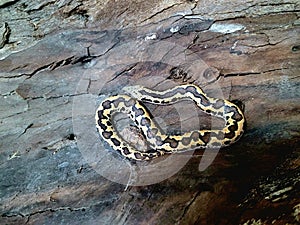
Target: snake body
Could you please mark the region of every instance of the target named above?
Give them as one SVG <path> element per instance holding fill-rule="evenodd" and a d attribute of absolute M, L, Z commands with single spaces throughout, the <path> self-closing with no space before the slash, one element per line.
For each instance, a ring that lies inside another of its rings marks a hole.
<path fill-rule="evenodd" d="M 149 160 L 160 156 L 169 153 L 198 148 L 218 148 L 230 145 L 238 140 L 242 136 L 243 132 L 245 119 L 243 114 L 239 107 L 231 102 L 226 100 L 209 97 L 204 93 L 200 87 L 190 84 L 182 85 L 163 91 L 156 91 L 140 86 L 132 86 L 124 88 L 125 92 L 129 94 L 117 95 L 108 97 L 101 102 L 96 112 L 95 118 L 98 131 L 101 137 L 115 150 L 125 157 L 134 160 Z M 156 123 L 151 117 L 147 110 L 140 102 L 144 102 L 163 105 L 175 103 L 186 99 L 191 100 L 203 111 L 208 114 L 224 119 L 224 128 L 217 130 L 195 130 L 179 135 L 172 135 L 164 134 Z M 113 116 L 117 113 L 127 113 L 144 135 L 150 147 L 147 151 L 143 152 L 136 149 L 119 135 L 113 123 Z"/>

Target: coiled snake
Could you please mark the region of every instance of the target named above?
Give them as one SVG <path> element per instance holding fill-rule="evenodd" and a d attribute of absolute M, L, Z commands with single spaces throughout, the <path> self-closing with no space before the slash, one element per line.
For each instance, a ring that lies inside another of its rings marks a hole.
<path fill-rule="evenodd" d="M 95 116 L 97 129 L 102 138 L 115 150 L 125 157 L 134 160 L 149 160 L 160 156 L 169 153 L 198 148 L 218 148 L 230 145 L 238 140 L 243 133 L 245 119 L 243 114 L 239 107 L 227 100 L 213 98 L 206 95 L 198 86 L 190 84 L 182 85 L 163 91 L 156 91 L 140 86 L 132 86 L 124 88 L 125 92 L 130 95 L 119 95 L 111 96 L 103 100 L 97 110 Z M 179 135 L 170 135 L 164 134 L 152 118 L 140 101 L 155 104 L 171 104 L 184 99 L 188 99 L 193 101 L 201 110 L 210 115 L 222 118 L 224 121 L 224 128 L 219 130 L 195 130 Z M 119 135 L 113 123 L 113 116 L 119 112 L 128 114 L 135 123 L 137 127 L 141 130 L 149 145 L 150 149 L 144 152 L 140 151 L 136 149 Z"/>

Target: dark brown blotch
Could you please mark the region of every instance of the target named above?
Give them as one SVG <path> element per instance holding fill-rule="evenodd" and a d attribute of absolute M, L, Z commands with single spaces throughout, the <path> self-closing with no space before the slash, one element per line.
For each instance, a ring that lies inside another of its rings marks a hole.
<path fill-rule="evenodd" d="M 200 136 L 199 132 L 195 131 L 191 134 L 191 137 L 194 142 L 195 141 L 199 140 Z"/>
<path fill-rule="evenodd" d="M 139 160 L 141 160 L 145 159 L 145 155 L 144 157 L 141 153 L 136 152 L 138 153 L 134 153 L 135 158 Z"/>
<path fill-rule="evenodd" d="M 102 106 L 104 109 L 108 109 L 111 108 L 111 101 L 109 100 L 105 100 L 107 101 L 102 102 Z"/>
<path fill-rule="evenodd" d="M 224 100 L 220 99 L 218 99 L 216 103 L 213 104 L 213 106 L 215 109 L 219 109 L 224 106 L 225 102 L 224 104 Z"/>
<path fill-rule="evenodd" d="M 178 144 L 178 141 L 176 139 L 167 137 L 164 141 L 165 143 L 169 143 L 169 145 L 173 148 L 177 148 Z"/>
<path fill-rule="evenodd" d="M 228 133 L 225 133 L 224 138 L 231 139 L 235 136 L 235 132 L 232 132 L 232 131 Z"/>
<path fill-rule="evenodd" d="M 178 93 L 182 94 L 182 95 L 186 93 L 186 90 L 183 88 L 178 88 L 176 89 L 175 89 L 171 91 L 167 92 L 163 95 L 160 95 L 160 98 L 169 98 L 173 96 Z"/>
<path fill-rule="evenodd" d="M 143 110 L 139 108 L 138 108 L 134 105 L 133 107 L 132 105 L 132 110 L 135 114 L 135 118 L 136 117 L 140 116 L 144 114 L 144 110 Z"/>
<path fill-rule="evenodd" d="M 104 131 L 103 133 L 102 131 L 102 136 L 106 139 L 110 139 L 113 134 L 112 131 Z"/>
<path fill-rule="evenodd" d="M 107 126 L 102 123 L 101 122 L 100 118 L 97 122 L 98 125 L 102 130 L 106 130 L 107 128 Z"/>
<path fill-rule="evenodd" d="M 209 100 L 201 93 L 198 93 L 195 87 L 191 86 L 189 86 L 188 88 L 187 86 L 187 91 L 189 91 L 191 93 L 197 98 L 201 99 L 201 104 L 203 104 L 205 106 L 209 106 L 211 104 Z"/>
<path fill-rule="evenodd" d="M 218 132 L 214 133 L 216 132 L 212 132 L 210 136 L 213 137 L 215 137 L 219 140 L 223 140 L 224 136 L 223 132 L 221 131 Z"/>
<path fill-rule="evenodd" d="M 120 146 L 121 142 L 120 144 L 120 141 L 115 138 L 111 138 L 111 140 L 115 146 Z"/>
<path fill-rule="evenodd" d="M 225 114 L 233 112 L 233 114 L 232 118 L 237 121 L 241 121 L 243 118 L 243 117 L 239 112 L 239 111 L 236 106 L 225 106 L 225 111 L 224 109 Z"/>
<path fill-rule="evenodd" d="M 234 132 L 237 131 L 238 127 L 237 123 L 235 122 L 234 124 L 228 127 L 229 130 Z"/>
<path fill-rule="evenodd" d="M 182 138 L 181 142 L 184 146 L 188 146 L 190 144 L 191 140 L 191 138 L 183 137 L 185 138 Z"/>
<path fill-rule="evenodd" d="M 141 125 L 144 126 L 149 127 L 151 124 L 151 122 L 149 118 L 147 118 L 145 117 L 141 119 Z"/>
<path fill-rule="evenodd" d="M 162 141 L 161 137 L 157 136 L 156 139 L 156 145 L 159 146 L 163 145 L 163 141 Z"/>
<path fill-rule="evenodd" d="M 133 99 L 129 99 L 131 100 L 125 101 L 125 106 L 127 107 L 131 107 L 135 105 L 136 101 Z"/>
<path fill-rule="evenodd" d="M 155 137 L 158 131 L 158 129 L 156 128 L 151 128 L 153 129 L 148 129 L 147 133 L 147 137 L 150 139 Z"/>
<path fill-rule="evenodd" d="M 228 128 L 230 132 L 225 134 L 224 137 L 230 139 L 234 138 L 235 136 L 235 132 L 236 132 L 238 128 L 237 123 L 233 123 L 235 124 L 229 126 Z"/>
<path fill-rule="evenodd" d="M 218 111 L 216 115 L 220 116 L 221 117 L 225 116 L 224 115 L 224 113 L 220 111 L 219 112 Z"/>
<path fill-rule="evenodd" d="M 200 139 L 205 143 L 205 146 L 210 140 L 211 133 L 209 132 L 205 132 L 204 135 L 200 135 Z"/>
<path fill-rule="evenodd" d="M 158 132 L 158 129 L 156 128 L 152 128 L 151 131 L 155 136 Z"/>
<path fill-rule="evenodd" d="M 130 152 L 128 148 L 127 147 L 123 147 L 122 149 L 124 154 L 126 155 L 130 154 Z"/>
<path fill-rule="evenodd" d="M 233 119 L 237 121 L 241 121 L 243 118 L 243 117 L 238 111 L 237 109 L 232 117 Z"/>
<path fill-rule="evenodd" d="M 126 100 L 122 97 L 120 97 L 116 99 L 113 101 L 114 106 L 117 108 L 120 103 L 125 101 Z"/>
<path fill-rule="evenodd" d="M 100 110 L 96 113 L 98 114 L 98 118 L 101 119 L 108 119 L 107 116 L 104 116 L 104 110 Z"/>
<path fill-rule="evenodd" d="M 176 93 L 172 94 L 173 95 L 177 93 L 183 94 L 182 95 L 186 93 L 186 90 L 183 88 L 179 88 L 173 91 Z"/>
<path fill-rule="evenodd" d="M 193 86 L 187 86 L 186 89 L 187 91 L 194 94 L 198 92 L 197 91 L 195 87 Z"/>

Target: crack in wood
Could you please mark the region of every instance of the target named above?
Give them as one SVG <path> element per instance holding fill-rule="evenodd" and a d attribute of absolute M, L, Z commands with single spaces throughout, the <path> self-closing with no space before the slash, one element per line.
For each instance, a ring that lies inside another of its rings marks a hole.
<path fill-rule="evenodd" d="M 30 123 L 24 130 L 17 138 L 19 138 L 27 132 L 29 128 L 30 129 L 34 124 L 35 123 Z"/>
<path fill-rule="evenodd" d="M 132 71 L 137 65 L 139 63 L 134 63 L 134 64 L 126 68 L 119 72 L 106 83 L 109 83 L 115 80 L 119 77 L 122 76 L 126 76 L 127 74 L 128 73 Z"/>
<path fill-rule="evenodd" d="M 83 7 L 84 5 L 82 1 L 80 1 L 79 4 L 78 4 L 73 8 L 66 12 L 63 13 L 66 14 L 66 17 L 70 17 L 74 15 L 78 15 L 82 17 L 83 19 L 84 17 L 84 24 L 85 28 L 88 22 L 89 17 L 88 10 Z"/>
<path fill-rule="evenodd" d="M 190 0 L 191 3 L 193 3 L 193 5 L 191 9 L 192 12 L 194 12 L 194 11 L 198 5 L 198 0 Z"/>
<path fill-rule="evenodd" d="M 123 14 L 129 10 L 129 7 L 127 7 L 119 13 L 116 17 L 117 18 L 121 17 Z"/>
<path fill-rule="evenodd" d="M 281 71 L 285 69 L 289 69 L 290 68 L 286 68 L 282 67 L 284 68 L 276 68 L 263 71 L 259 72 L 248 72 L 232 73 L 222 73 L 221 71 L 219 76 L 221 76 L 225 78 L 228 77 L 242 76 L 257 75 L 267 73 L 279 71 Z"/>
<path fill-rule="evenodd" d="M 118 200 L 118 198 L 116 197 L 114 198 L 102 201 L 100 201 L 85 207 L 82 207 L 74 208 L 66 206 L 66 207 L 51 208 L 47 208 L 42 210 L 40 210 L 26 214 L 18 213 L 19 214 L 7 215 L 3 214 L 0 216 L 5 217 L 13 217 L 17 216 L 26 217 L 27 219 L 28 220 L 24 223 L 26 224 L 28 223 L 31 217 L 37 214 L 41 214 L 49 212 L 56 213 L 54 212 L 64 211 L 69 210 L 67 211 L 74 212 L 79 211 L 83 211 L 83 212 L 91 208 L 91 207 L 103 204 L 110 204 L 114 201 Z"/>
<path fill-rule="evenodd" d="M 47 0 L 49 1 L 43 1 L 35 5 L 36 6 L 28 7 L 30 8 L 24 11 L 27 12 L 29 14 L 33 12 L 42 10 L 46 7 L 50 5 L 51 5 L 55 4 L 55 0 L 49 0 L 51 1 Z"/>
<path fill-rule="evenodd" d="M 160 14 L 165 12 L 166 11 L 167 11 L 172 8 L 176 6 L 183 4 L 181 3 L 175 3 L 177 4 L 173 4 L 167 7 L 160 10 L 161 11 L 155 12 L 155 13 L 151 15 L 147 18 L 141 21 L 141 23 L 143 23 L 147 21 L 152 19 Z"/>
<path fill-rule="evenodd" d="M 33 212 L 29 214 L 23 214 L 22 218 L 23 217 L 27 217 L 27 219 L 25 223 L 26 224 L 28 224 L 30 220 L 30 216 L 31 217 L 37 214 L 42 214 L 48 212 L 54 212 L 63 211 L 67 210 L 71 212 L 78 211 L 84 211 L 88 208 L 86 207 L 75 208 L 69 207 L 61 207 L 57 208 L 50 208 Z"/>
<path fill-rule="evenodd" d="M 11 6 L 18 2 L 20 0 L 4 0 L 0 2 L 0 8 L 3 8 Z"/>
<path fill-rule="evenodd" d="M 92 56 L 82 56 L 80 57 L 72 56 L 65 59 L 58 61 L 55 62 L 55 61 L 40 67 L 36 68 L 36 69 L 29 73 L 24 73 L 16 75 L 11 76 L 1 77 L 2 78 L 16 78 L 24 76 L 28 77 L 25 79 L 28 79 L 32 77 L 40 72 L 47 70 L 52 71 L 56 69 L 61 68 L 68 65 L 73 65 L 79 63 L 83 63 L 83 64 L 88 62 L 92 59 L 96 57 Z M 20 68 L 24 68 L 29 65 L 22 65 L 24 66 L 19 66 L 15 68 L 12 69 L 12 71 L 16 70 Z"/>
<path fill-rule="evenodd" d="M 68 136 L 61 139 L 57 139 L 45 146 L 41 147 L 41 149 L 53 151 L 53 154 L 55 154 L 61 150 L 62 149 L 67 147 L 68 146 L 73 147 L 77 146 L 77 141 L 75 136 L 74 139 L 72 139 L 68 138 Z M 82 166 L 77 170 L 77 173 L 80 173 L 82 170 L 83 169 Z M 71 118 L 65 118 L 68 119 L 73 119 Z M 68 135 L 71 136 L 72 134 Z M 51 196 L 50 197 L 51 199 Z"/>
<path fill-rule="evenodd" d="M 7 45 L 9 42 L 9 37 L 11 33 L 11 30 L 7 22 L 3 22 L 5 23 L 1 26 L 0 31 L 1 32 L 0 37 L 1 35 L 0 40 L 0 49 L 4 47 L 6 43 Z"/>
<path fill-rule="evenodd" d="M 191 206 L 200 195 L 202 192 L 203 191 L 198 191 L 194 196 L 187 204 L 184 208 L 183 211 L 182 215 L 176 220 L 176 224 L 180 224 L 181 220 L 182 221 L 189 210 L 189 209 Z"/>
<path fill-rule="evenodd" d="M 30 97 L 22 98 L 25 100 L 30 100 L 43 99 L 48 100 L 52 99 L 65 98 L 78 96 L 85 95 L 88 93 L 86 92 L 87 93 L 83 93 L 69 94 L 58 95 L 46 96 L 45 95 L 39 96 Z M 65 104 L 69 103 L 67 102 L 68 103 L 63 103 Z"/>

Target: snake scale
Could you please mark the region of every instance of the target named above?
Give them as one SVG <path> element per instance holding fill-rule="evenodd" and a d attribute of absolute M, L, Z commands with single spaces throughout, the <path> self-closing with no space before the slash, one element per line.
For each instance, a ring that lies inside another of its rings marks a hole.
<path fill-rule="evenodd" d="M 137 160 L 149 160 L 163 155 L 167 153 L 177 152 L 190 149 L 201 148 L 218 148 L 230 145 L 238 140 L 243 135 L 245 119 L 241 110 L 238 106 L 227 100 L 220 99 L 209 97 L 204 93 L 200 87 L 192 84 L 185 84 L 163 91 L 157 91 L 146 88 L 142 86 L 130 86 L 123 89 L 127 93 L 108 97 L 103 100 L 96 111 L 95 117 L 97 130 L 102 138 L 115 150 L 128 159 Z M 224 119 L 224 128 L 217 130 L 193 130 L 180 135 L 171 135 L 165 134 L 151 117 L 147 110 L 141 102 L 164 105 L 175 103 L 182 100 L 191 100 L 203 111 L 208 114 Z M 144 152 L 138 150 L 119 135 L 113 123 L 113 118 L 116 113 L 123 113 L 128 114 L 143 134 L 149 145 L 149 149 Z"/>

